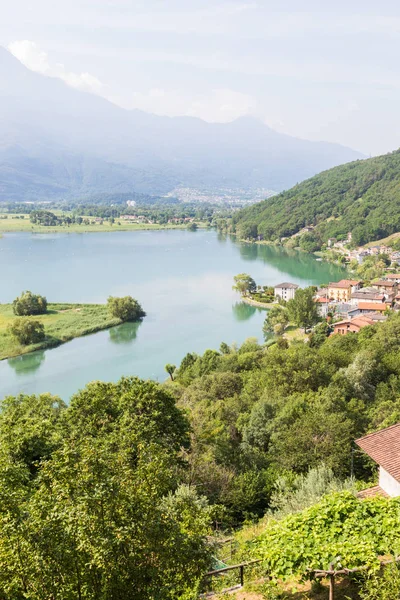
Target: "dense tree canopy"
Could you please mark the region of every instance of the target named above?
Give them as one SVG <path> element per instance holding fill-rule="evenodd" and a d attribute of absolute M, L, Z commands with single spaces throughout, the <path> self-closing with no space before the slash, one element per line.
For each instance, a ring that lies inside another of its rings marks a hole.
<path fill-rule="evenodd" d="M 155 383 L 129 378 L 114 384 L 94 382 L 73 397 L 69 407 L 50 395 L 9 397 L 3 402 L 0 417 L 0 594 L 5 600 L 59 598 L 64 599 L 144 600 L 179 598 L 192 587 L 210 563 L 210 549 L 206 541 L 212 514 L 206 500 L 197 496 L 192 488 L 179 485 L 184 464 L 180 451 L 189 445 L 189 425 L 170 394 Z"/>

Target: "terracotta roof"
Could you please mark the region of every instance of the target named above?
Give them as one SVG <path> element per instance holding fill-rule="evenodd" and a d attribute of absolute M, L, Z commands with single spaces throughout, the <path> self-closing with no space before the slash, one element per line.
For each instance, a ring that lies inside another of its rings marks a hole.
<path fill-rule="evenodd" d="M 379 281 L 374 282 L 370 285 L 375 286 L 389 287 L 393 287 L 397 284 L 395 282 L 383 280 L 379 280 Z"/>
<path fill-rule="evenodd" d="M 370 434 L 360 439 L 356 440 L 356 444 L 374 460 L 379 465 L 393 477 L 400 482 L 400 423 L 390 427 Z"/>
<path fill-rule="evenodd" d="M 347 289 L 352 286 L 349 284 L 341 282 L 330 282 L 328 288 L 332 288 Z"/>
<path fill-rule="evenodd" d="M 389 497 L 387 493 L 378 485 L 364 490 L 362 490 L 357 493 L 357 497 L 360 499 L 363 499 L 380 495 L 380 496 Z"/>
<path fill-rule="evenodd" d="M 360 284 L 361 282 L 362 281 L 358 280 L 342 279 L 344 280 L 340 280 L 339 283 L 347 284 L 352 286 Z"/>
<path fill-rule="evenodd" d="M 352 319 L 349 319 L 334 323 L 333 326 L 335 327 L 339 325 L 343 325 L 347 324 L 350 325 L 354 325 L 359 328 L 361 328 L 365 326 L 370 325 L 374 323 L 374 321 L 366 316 L 360 316 Z"/>
<path fill-rule="evenodd" d="M 400 279 L 400 274 L 388 274 L 384 277 L 386 277 L 386 279 Z"/>
<path fill-rule="evenodd" d="M 357 307 L 361 310 L 367 310 L 376 312 L 377 311 L 384 311 L 387 309 L 387 305 L 384 303 L 380 304 L 382 303 L 366 302 L 359 302 Z"/>
<path fill-rule="evenodd" d="M 296 284 L 285 282 L 283 283 L 281 283 L 274 286 L 276 288 L 282 288 L 293 289 L 297 289 L 299 286 Z"/>
<path fill-rule="evenodd" d="M 329 303 L 329 301 L 327 298 L 323 297 L 320 297 L 315 300 L 315 301 L 319 303 Z"/>
<path fill-rule="evenodd" d="M 373 324 L 374 323 L 373 319 L 365 315 L 366 316 L 361 316 L 353 318 L 351 321 L 351 323 L 356 325 L 360 327 L 362 327 Z"/>

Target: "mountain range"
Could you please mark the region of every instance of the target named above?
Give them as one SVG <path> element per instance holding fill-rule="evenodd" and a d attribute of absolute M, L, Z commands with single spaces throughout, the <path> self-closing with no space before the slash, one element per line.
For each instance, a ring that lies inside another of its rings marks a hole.
<path fill-rule="evenodd" d="M 279 133 L 252 117 L 243 117 L 228 123 L 209 123 L 193 117 L 163 117 L 136 110 L 125 110 L 98 96 L 73 89 L 59 79 L 47 77 L 29 70 L 5 49 L 0 47 L 0 201 L 23 201 L 57 199 L 86 199 L 103 194 L 136 193 L 164 195 L 178 186 L 194 188 L 263 188 L 281 191 L 324 169 L 363 157 L 360 153 L 337 144 L 307 141 Z"/>

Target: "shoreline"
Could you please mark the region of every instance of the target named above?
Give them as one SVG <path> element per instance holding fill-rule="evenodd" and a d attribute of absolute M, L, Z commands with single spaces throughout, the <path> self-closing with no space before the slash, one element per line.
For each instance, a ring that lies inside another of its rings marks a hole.
<path fill-rule="evenodd" d="M 4 233 L 25 233 L 38 234 L 47 233 L 51 234 L 58 233 L 82 233 L 95 233 L 123 232 L 131 231 L 133 232 L 140 231 L 173 230 L 187 230 L 187 225 L 163 225 L 153 224 L 134 226 L 121 225 L 111 226 L 98 226 L 100 225 L 86 226 L 66 227 L 62 226 L 56 227 L 52 226 L 46 227 L 47 226 L 33 227 L 16 227 L 2 228 L 2 220 L 0 220 L 0 239 Z M 207 227 L 203 225 L 198 225 L 198 229 L 207 229 Z"/>
<path fill-rule="evenodd" d="M 247 304 L 261 308 L 269 309 L 278 304 L 276 303 L 263 303 L 244 296 L 243 296 L 241 300 Z"/>

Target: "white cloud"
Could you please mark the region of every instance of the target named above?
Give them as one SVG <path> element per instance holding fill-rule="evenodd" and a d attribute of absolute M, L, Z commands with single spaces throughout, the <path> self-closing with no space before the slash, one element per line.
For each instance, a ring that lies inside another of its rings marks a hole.
<path fill-rule="evenodd" d="M 82 90 L 98 94 L 102 93 L 104 86 L 96 77 L 87 72 L 77 73 L 71 72 L 66 70 L 64 65 L 60 63 L 50 64 L 47 53 L 42 50 L 36 43 L 28 40 L 12 41 L 8 46 L 9 51 L 29 69 L 47 76 L 59 78 L 72 87 Z"/>

